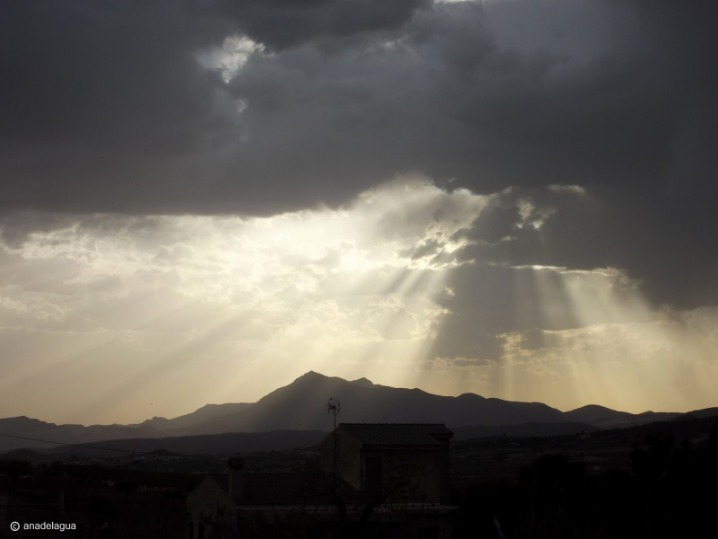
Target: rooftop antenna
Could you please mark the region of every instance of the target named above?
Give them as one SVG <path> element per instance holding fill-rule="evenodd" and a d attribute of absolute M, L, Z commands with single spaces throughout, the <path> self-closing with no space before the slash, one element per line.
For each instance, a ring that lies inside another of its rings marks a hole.
<path fill-rule="evenodd" d="M 332 397 L 331 396 L 327 402 L 327 413 L 333 415 L 333 425 L 334 427 L 332 435 L 333 439 L 333 480 L 336 481 L 337 467 L 337 429 L 336 425 L 337 419 L 337 415 L 341 410 L 341 406 L 340 402 Z"/>
<path fill-rule="evenodd" d="M 332 397 L 331 396 L 327 402 L 327 413 L 333 415 L 333 427 L 336 431 L 336 421 L 337 415 L 341 410 L 341 406 L 340 402 Z"/>

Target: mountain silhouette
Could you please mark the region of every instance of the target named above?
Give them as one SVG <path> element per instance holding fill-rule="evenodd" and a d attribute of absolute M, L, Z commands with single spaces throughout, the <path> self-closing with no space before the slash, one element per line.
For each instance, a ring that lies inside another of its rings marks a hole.
<path fill-rule="evenodd" d="M 569 420 L 581 423 L 587 423 L 599 428 L 608 429 L 641 425 L 658 421 L 665 421 L 673 419 L 682 414 L 667 412 L 654 412 L 650 411 L 639 414 L 631 414 L 627 412 L 616 411 L 599 405 L 589 405 L 570 411 L 564 413 L 564 417 Z"/>
<path fill-rule="evenodd" d="M 419 389 L 394 388 L 375 384 L 364 378 L 354 381 L 348 381 L 338 377 L 329 377 L 310 371 L 293 382 L 268 394 L 252 406 L 238 412 L 208 422 L 202 427 L 206 432 L 239 431 L 251 432 L 280 429 L 331 430 L 334 420 L 327 412 L 327 403 L 330 398 L 340 401 L 341 407 L 337 421 L 344 422 L 396 423 L 407 422 L 436 422 L 445 423 L 449 426 L 476 425 L 507 425 L 531 422 L 565 422 L 562 412 L 540 403 L 524 403 L 485 398 L 477 395 L 469 394 L 453 397 L 433 395 Z"/>
<path fill-rule="evenodd" d="M 161 438 L 229 433 L 261 433 L 271 431 L 331 431 L 335 419 L 328 413 L 327 404 L 330 397 L 341 404 L 337 422 L 396 423 L 424 422 L 443 423 L 463 434 L 488 435 L 492 433 L 529 432 L 535 435 L 574 431 L 624 427 L 671 419 L 682 414 L 648 412 L 641 414 L 630 414 L 595 405 L 585 406 L 565 413 L 541 403 L 517 402 L 466 394 L 455 397 L 434 395 L 419 389 L 396 388 L 375 384 L 366 378 L 350 381 L 309 371 L 288 385 L 275 390 L 254 403 L 209 404 L 191 413 L 171 419 L 156 417 L 135 425 L 59 425 L 25 417 L 0 419 L 0 451 L 29 447 L 46 448 L 52 445 L 41 441 L 75 444 L 112 440 L 146 438 Z M 715 415 L 718 408 L 692 412 L 697 417 Z"/>

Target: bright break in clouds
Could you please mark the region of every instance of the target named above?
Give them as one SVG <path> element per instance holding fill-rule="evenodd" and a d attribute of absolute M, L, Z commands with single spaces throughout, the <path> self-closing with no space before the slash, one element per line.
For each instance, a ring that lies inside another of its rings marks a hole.
<path fill-rule="evenodd" d="M 593 402 L 626 410 L 682 410 L 715 405 L 708 390 L 716 382 L 718 267 L 714 141 L 718 139 L 715 12 L 712 1 L 496 0 L 454 2 L 355 0 L 300 1 L 218 0 L 121 2 L 23 0 L 3 2 L 0 11 L 0 331 L 3 352 L 0 415 L 30 415 L 49 420 L 113 422 L 184 413 L 207 402 L 251 400 L 309 370 L 452 394 L 466 391 L 569 408 Z"/>

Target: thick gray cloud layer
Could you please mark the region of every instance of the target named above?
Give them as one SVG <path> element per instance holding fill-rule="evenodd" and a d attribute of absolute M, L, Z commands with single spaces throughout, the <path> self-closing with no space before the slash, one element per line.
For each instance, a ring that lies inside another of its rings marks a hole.
<path fill-rule="evenodd" d="M 0 170 L 3 210 L 238 213 L 265 214 L 327 203 L 335 205 L 400 171 L 421 171 L 447 187 L 462 186 L 484 194 L 515 186 L 536 206 L 555 210 L 540 229 L 512 229 L 516 205 L 493 211 L 493 229 L 483 222 L 474 227 L 476 236 L 511 233 L 513 240 L 500 255 L 510 263 L 590 268 L 611 265 L 627 269 L 654 301 L 686 306 L 718 302 L 718 236 L 713 209 L 718 192 L 714 178 L 718 124 L 715 21 L 716 7 L 709 1 L 512 0 L 434 4 L 418 0 L 386 2 L 372 0 L 136 2 L 50 2 L 10 0 L 0 6 Z M 258 45 L 223 82 L 220 71 L 202 67 L 197 55 L 219 48 L 231 36 L 247 36 Z M 581 185 L 589 195 L 567 198 L 546 185 Z"/>
<path fill-rule="evenodd" d="M 393 31 L 407 23 L 418 9 L 430 5 L 430 0 L 397 0 L 390 2 L 379 0 L 219 0 L 208 5 L 237 22 L 240 29 L 251 38 L 264 44 L 272 50 L 282 50 L 309 41 L 322 44 L 332 48 L 344 40 L 351 40 L 360 36 L 371 35 L 384 31 Z"/>

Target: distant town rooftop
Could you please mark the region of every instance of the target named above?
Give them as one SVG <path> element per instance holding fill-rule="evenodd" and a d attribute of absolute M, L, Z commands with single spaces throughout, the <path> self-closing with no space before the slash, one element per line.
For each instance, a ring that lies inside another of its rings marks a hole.
<path fill-rule="evenodd" d="M 345 432 L 353 437 L 366 446 L 371 445 L 394 446 L 434 446 L 441 445 L 453 436 L 453 432 L 443 424 L 424 424 L 402 423 L 398 424 L 382 423 L 340 423 L 336 430 Z"/>

